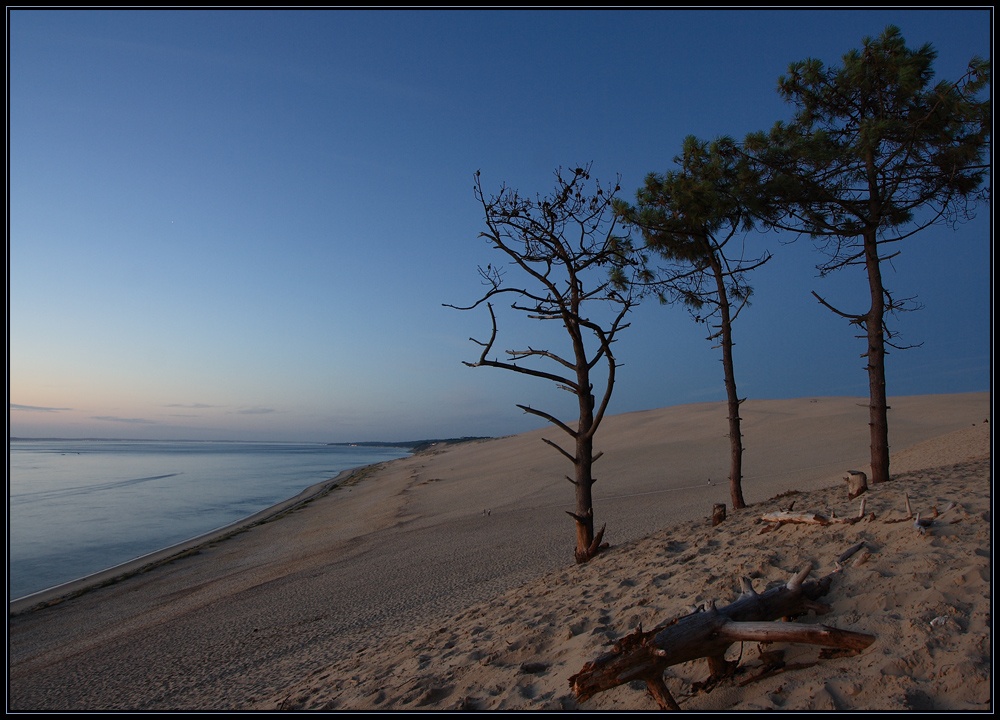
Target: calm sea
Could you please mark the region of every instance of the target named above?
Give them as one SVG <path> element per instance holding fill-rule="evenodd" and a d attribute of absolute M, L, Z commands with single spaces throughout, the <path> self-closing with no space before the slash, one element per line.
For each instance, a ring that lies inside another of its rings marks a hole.
<path fill-rule="evenodd" d="M 408 455 L 406 449 L 329 446 L 320 444 L 88 440 L 24 441 L 9 441 L 8 570 L 9 601 L 97 572 L 248 517 L 344 470 Z"/>

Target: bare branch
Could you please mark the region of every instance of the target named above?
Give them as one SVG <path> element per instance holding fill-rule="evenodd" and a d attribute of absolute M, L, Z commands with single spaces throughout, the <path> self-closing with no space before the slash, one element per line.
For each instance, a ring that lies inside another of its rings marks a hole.
<path fill-rule="evenodd" d="M 542 438 L 542 441 L 554 448 L 573 463 L 576 464 L 578 459 L 572 455 L 564 450 L 556 443 L 545 438 Z M 577 485 L 576 481 L 570 481 Z"/>
<path fill-rule="evenodd" d="M 537 350 L 530 347 L 525 351 L 507 351 L 507 354 L 511 356 L 512 360 L 517 360 L 527 358 L 533 356 L 540 356 L 549 358 L 570 369 L 575 369 L 575 365 L 553 353 L 543 350 Z M 572 384 L 569 388 L 576 393 L 576 387 Z"/>
<path fill-rule="evenodd" d="M 811 293 L 816 297 L 819 302 L 836 314 L 848 320 L 854 324 L 860 324 L 865 322 L 865 315 L 854 315 L 843 312 L 834 307 L 822 298 L 814 291 Z"/>
<path fill-rule="evenodd" d="M 578 437 L 578 433 L 557 418 L 550 414 L 549 413 L 526 406 L 518 404 L 517 407 L 521 409 L 528 414 L 532 414 L 545 419 L 554 425 L 565 431 L 568 434 L 575 438 Z"/>

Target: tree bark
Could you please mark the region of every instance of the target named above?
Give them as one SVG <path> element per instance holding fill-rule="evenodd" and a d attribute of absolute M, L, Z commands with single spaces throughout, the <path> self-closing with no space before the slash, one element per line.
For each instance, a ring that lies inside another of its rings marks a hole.
<path fill-rule="evenodd" d="M 869 283 L 871 305 L 865 321 L 868 342 L 867 361 L 870 395 L 870 420 L 871 480 L 875 484 L 889 480 L 889 452 L 885 368 L 885 332 L 884 325 L 885 303 L 885 292 L 880 269 L 877 235 L 882 215 L 881 201 L 875 167 L 874 152 L 869 148 L 866 159 L 869 187 L 869 224 L 863 235 L 865 260 Z"/>
<path fill-rule="evenodd" d="M 709 260 L 715 277 L 720 308 L 724 375 L 727 397 L 731 463 L 730 484 L 731 501 L 735 511 L 746 507 L 742 491 L 742 452 L 741 419 L 739 413 L 740 402 L 738 398 L 734 371 L 731 311 L 722 267 L 714 250 L 710 249 Z"/>
<path fill-rule="evenodd" d="M 578 515 L 584 518 L 583 522 L 577 519 L 577 545 L 574 558 L 578 564 L 586 562 L 593 557 L 591 550 L 594 538 L 592 487 L 594 404 L 594 398 L 591 388 L 587 358 L 578 322 L 572 322 L 571 333 L 575 352 L 578 393 L 579 417 L 576 441 L 576 507 Z M 576 278 L 572 277 L 573 286 L 571 292 L 571 306 L 574 317 L 579 317 L 580 296 L 576 284 Z"/>

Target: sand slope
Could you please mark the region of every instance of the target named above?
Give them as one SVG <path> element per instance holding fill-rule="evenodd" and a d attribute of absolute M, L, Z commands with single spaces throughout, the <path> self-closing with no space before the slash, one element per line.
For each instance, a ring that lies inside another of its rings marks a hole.
<path fill-rule="evenodd" d="M 980 707 L 991 652 L 983 613 L 988 606 L 989 552 L 989 394 L 893 398 L 889 437 L 895 450 L 893 472 L 909 474 L 872 491 L 868 506 L 880 519 L 832 531 L 789 528 L 758 537 L 754 508 L 713 531 L 702 521 L 714 502 L 727 502 L 725 405 L 712 403 L 610 417 L 602 430 L 594 505 L 598 523 L 606 521 L 613 551 L 582 568 L 572 565 L 571 487 L 562 478 L 569 465 L 538 438 L 562 439 L 553 429 L 397 460 L 293 513 L 144 574 L 10 621 L 10 709 L 208 709 L 293 707 L 444 708 L 573 707 L 566 680 L 605 645 L 641 621 L 647 628 L 700 601 L 734 598 L 737 576 L 748 573 L 760 587 L 780 581 L 808 560 L 827 572 L 830 560 L 859 538 L 872 544 L 869 564 L 839 576 L 828 599 L 836 609 L 827 622 L 880 635 L 863 657 L 833 661 L 748 686 L 746 691 L 723 687 L 685 701 L 688 707 L 930 707 L 946 696 L 944 707 Z M 848 512 L 842 472 L 867 464 L 867 413 L 853 397 L 749 402 L 745 403 L 747 501 L 760 502 L 789 489 L 821 491 L 807 503 Z M 958 501 L 955 524 L 918 538 L 909 523 L 883 524 L 889 510 L 900 513 L 904 483 L 919 510 L 942 501 Z M 651 707 L 643 692 L 625 687 L 590 700 L 584 707 Z M 670 685 L 680 698 L 688 680 L 703 672 L 680 667 Z M 853 686 L 831 682 L 863 662 L 867 668 Z M 523 662 L 548 663 L 542 674 L 519 673 Z M 926 613 L 952 618 L 931 631 Z M 873 677 L 888 695 L 870 696 Z"/>
<path fill-rule="evenodd" d="M 987 710 L 991 701 L 989 427 L 979 425 L 915 447 L 909 457 L 935 455 L 961 463 L 909 472 L 868 492 L 866 507 L 877 519 L 846 526 L 787 526 L 761 535 L 760 513 L 796 502 L 796 506 L 847 516 L 857 509 L 857 501 L 847 502 L 846 487 L 801 493 L 762 503 L 712 529 L 706 519 L 685 523 L 618 548 L 585 566 L 566 568 L 437 622 L 438 627 L 410 632 L 332 664 L 261 705 L 281 709 L 555 709 L 656 710 L 641 682 L 604 693 L 579 706 L 569 692 L 568 678 L 639 624 L 647 629 L 714 598 L 721 604 L 737 599 L 739 576 L 749 576 L 758 591 L 782 583 L 809 561 L 820 576 L 837 570 L 832 561 L 855 542 L 865 541 L 866 562 L 838 570 L 826 601 L 834 608 L 821 622 L 878 636 L 874 645 L 856 657 L 820 660 L 816 665 L 753 681 L 761 666 L 757 644 L 735 645 L 727 657 L 742 661 L 737 675 L 708 693 L 692 693 L 691 683 L 708 677 L 704 660 L 668 670 L 668 685 L 685 710 L 787 710 Z M 909 494 L 914 512 L 959 503 L 922 536 L 910 522 L 885 522 L 904 517 L 904 492 Z M 817 662 L 820 649 L 777 642 L 766 649 L 782 653 L 787 665 Z M 801 622 L 820 622 L 814 615 Z"/>

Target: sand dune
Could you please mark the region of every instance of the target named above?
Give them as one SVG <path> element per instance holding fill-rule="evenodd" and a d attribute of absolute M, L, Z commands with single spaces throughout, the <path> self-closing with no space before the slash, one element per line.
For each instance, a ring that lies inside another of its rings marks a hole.
<path fill-rule="evenodd" d="M 728 501 L 725 405 L 711 403 L 609 417 L 597 445 L 607 453 L 596 466 L 595 511 L 598 523 L 607 522 L 611 550 L 585 566 L 572 565 L 571 487 L 562 478 L 568 464 L 538 438 L 561 439 L 555 429 L 449 448 L 396 461 L 277 520 L 204 548 L 197 554 L 36 612 L 10 618 L 10 708 L 19 710 L 355 708 L 382 709 L 578 707 L 567 686 L 570 675 L 639 623 L 648 628 L 704 601 L 734 599 L 739 575 L 749 575 L 760 590 L 811 561 L 822 575 L 844 548 L 863 539 L 872 554 L 867 564 L 838 573 L 827 601 L 835 609 L 823 622 L 877 635 L 877 643 L 857 657 L 830 660 L 739 687 L 759 663 L 756 648 L 743 648 L 743 673 L 707 694 L 691 694 L 691 681 L 705 678 L 704 662 L 669 670 L 667 683 L 685 708 L 866 709 L 985 709 L 990 703 L 991 651 L 988 614 L 991 558 L 989 394 L 892 398 L 893 481 L 872 489 L 867 503 L 876 520 L 835 528 L 788 527 L 760 536 L 759 513 L 788 501 L 768 498 L 797 489 L 797 507 L 851 514 L 842 472 L 867 465 L 867 412 L 854 397 L 746 402 L 746 500 L 759 504 L 712 530 L 704 519 L 714 503 Z M 902 515 L 904 489 L 918 512 L 957 501 L 949 520 L 921 537 L 910 524 L 884 522 Z M 643 691 L 625 686 L 590 699 L 582 708 L 655 708 Z M 782 647 L 788 663 L 816 659 L 814 648 Z"/>

